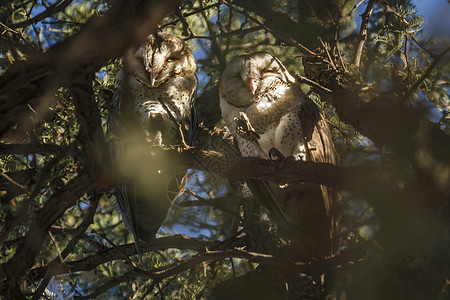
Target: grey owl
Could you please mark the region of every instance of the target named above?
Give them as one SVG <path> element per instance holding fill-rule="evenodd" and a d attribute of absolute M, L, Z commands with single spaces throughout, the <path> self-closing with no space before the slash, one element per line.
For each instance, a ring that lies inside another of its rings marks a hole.
<path fill-rule="evenodd" d="M 194 102 L 198 81 L 196 76 L 197 64 L 190 50 L 184 41 L 171 34 L 157 33 L 148 36 L 147 40 L 135 51 L 123 59 L 124 67 L 117 75 L 117 89 L 113 98 L 113 117 L 110 123 L 110 129 L 117 138 L 112 152 L 121 171 L 129 181 L 116 189 L 116 203 L 126 227 L 133 234 L 138 253 L 141 257 L 139 239 L 149 241 L 153 239 L 166 216 L 176 192 L 169 193 L 174 190 L 173 181 L 184 170 L 174 169 L 171 164 L 161 157 L 161 150 L 155 159 L 155 149 L 172 145 L 191 144 L 195 125 Z"/>
<path fill-rule="evenodd" d="M 265 51 L 249 54 L 236 56 L 227 63 L 220 82 L 220 104 L 223 118 L 236 140 L 242 156 L 268 159 L 272 154 L 297 160 L 337 164 L 337 156 L 328 126 L 315 105 L 302 91 L 299 84 L 278 59 Z M 339 249 L 338 223 L 340 214 L 339 203 L 339 194 L 331 188 L 314 184 L 300 182 L 288 183 L 265 180 L 247 179 L 246 183 L 251 191 L 267 210 L 271 219 L 276 225 L 280 234 L 299 244 L 303 256 L 311 259 L 333 255 Z"/>

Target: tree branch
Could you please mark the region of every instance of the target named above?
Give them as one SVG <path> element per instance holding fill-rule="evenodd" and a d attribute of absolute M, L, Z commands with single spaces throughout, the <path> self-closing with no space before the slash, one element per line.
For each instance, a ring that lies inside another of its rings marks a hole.
<path fill-rule="evenodd" d="M 62 152 L 64 152 L 65 146 L 61 146 L 52 144 L 6 144 L 0 143 L 0 154 L 11 154 L 11 153 L 23 155 L 34 154 L 40 154 L 45 155 L 56 154 Z"/>
<path fill-rule="evenodd" d="M 362 21 L 361 23 L 359 37 L 359 41 L 357 49 L 355 56 L 355 60 L 354 62 L 357 67 L 359 67 L 363 48 L 365 42 L 367 38 L 367 27 L 369 22 L 370 16 L 372 13 L 375 3 L 376 5 L 376 0 L 370 0 L 364 12 L 361 16 Z"/>
<path fill-rule="evenodd" d="M 121 245 L 114 247 L 104 249 L 100 252 L 77 261 L 65 262 L 65 268 L 60 268 L 55 271 L 54 276 L 70 272 L 89 271 L 104 263 L 119 259 L 123 261 L 124 255 L 129 256 L 136 255 L 136 250 L 134 242 L 126 245 Z M 156 238 L 154 242 L 150 243 L 141 242 L 142 249 L 143 253 L 153 251 L 162 251 L 170 248 L 174 248 L 182 250 L 193 250 L 199 252 L 203 251 L 207 248 L 212 249 L 221 243 L 219 242 L 205 241 L 201 239 L 178 235 Z M 48 271 L 49 265 L 31 270 L 29 277 L 31 281 L 35 282 L 41 279 Z"/>
<path fill-rule="evenodd" d="M 10 25 L 11 28 L 18 28 L 25 27 L 38 22 L 59 12 L 64 10 L 73 0 L 58 0 L 51 5 L 43 12 L 25 21 L 13 24 Z"/>
<path fill-rule="evenodd" d="M 446 54 L 450 51 L 450 46 L 449 46 L 443 50 L 440 54 L 434 56 L 433 60 L 426 70 L 422 75 L 411 87 L 405 94 L 404 99 L 408 99 L 411 94 L 416 91 L 423 82 L 431 73 L 442 58 L 444 58 Z"/>
<path fill-rule="evenodd" d="M 107 176 L 103 172 L 109 172 L 108 168 L 111 166 L 110 159 L 110 149 L 106 143 L 101 122 L 99 109 L 95 101 L 95 97 L 92 86 L 93 74 L 85 74 L 81 73 L 76 77 L 72 79 L 72 87 L 70 91 L 75 101 L 75 106 L 77 115 L 80 125 L 79 139 L 84 148 L 87 159 L 84 163 L 86 168 L 88 169 L 93 180 L 97 180 Z"/>
<path fill-rule="evenodd" d="M 254 252 L 236 248 L 232 249 L 217 251 L 206 251 L 190 258 L 159 269 L 149 271 L 138 269 L 131 270 L 118 278 L 109 281 L 100 287 L 93 293 L 84 297 L 77 297 L 77 299 L 91 299 L 106 291 L 110 288 L 128 280 L 139 277 L 151 279 L 156 281 L 160 281 L 166 278 L 174 276 L 192 268 L 206 261 L 217 260 L 222 260 L 230 258 L 240 258 L 265 265 L 274 267 L 278 269 L 294 269 L 298 272 L 303 272 L 307 274 L 322 274 L 336 266 L 341 265 L 345 265 L 351 262 L 355 262 L 367 253 L 360 247 L 346 251 L 343 255 L 307 263 L 299 262 L 293 262 L 288 259 L 267 254 Z"/>

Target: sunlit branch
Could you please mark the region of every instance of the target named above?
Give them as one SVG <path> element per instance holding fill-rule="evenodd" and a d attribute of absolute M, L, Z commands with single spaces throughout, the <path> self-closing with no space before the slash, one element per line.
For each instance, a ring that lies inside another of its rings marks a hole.
<path fill-rule="evenodd" d="M 354 62 L 356 66 L 360 66 L 361 57 L 362 55 L 363 47 L 368 35 L 367 31 L 367 27 L 369 22 L 370 16 L 376 3 L 376 0 L 370 0 L 364 12 L 361 16 L 362 20 L 360 28 L 359 39 L 359 40 L 356 53 Z"/>
<path fill-rule="evenodd" d="M 299 75 L 297 75 L 297 77 L 301 83 L 305 83 L 307 84 L 315 87 L 318 88 L 324 92 L 331 93 L 332 93 L 332 90 L 329 89 L 310 79 L 306 77 Z"/>
<path fill-rule="evenodd" d="M 356 4 L 355 4 L 351 10 L 345 15 L 347 17 L 351 16 L 354 11 L 366 0 L 361 0 Z"/>

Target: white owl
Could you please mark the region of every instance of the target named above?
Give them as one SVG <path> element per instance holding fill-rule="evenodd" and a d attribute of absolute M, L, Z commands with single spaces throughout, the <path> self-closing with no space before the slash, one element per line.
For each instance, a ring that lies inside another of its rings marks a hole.
<path fill-rule="evenodd" d="M 286 157 L 292 157 L 296 160 L 322 162 L 336 164 L 337 157 L 328 126 L 313 102 L 305 96 L 295 79 L 278 59 L 265 51 L 235 57 L 229 61 L 222 75 L 220 86 L 220 103 L 223 119 L 236 139 L 242 156 L 268 159 L 270 155 L 280 153 Z M 339 205 L 339 194 L 331 188 L 314 184 L 299 182 L 289 184 L 264 180 L 247 179 L 246 183 L 252 192 L 268 211 L 271 218 L 277 226 L 280 233 L 301 246 L 303 256 L 313 258 L 332 256 L 339 249 L 338 224 L 340 212 Z"/>

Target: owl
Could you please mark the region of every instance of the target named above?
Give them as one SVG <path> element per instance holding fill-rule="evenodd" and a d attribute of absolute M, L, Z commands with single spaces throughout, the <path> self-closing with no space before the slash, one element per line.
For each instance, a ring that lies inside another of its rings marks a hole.
<path fill-rule="evenodd" d="M 178 180 L 186 174 L 186 170 L 175 169 L 156 149 L 172 145 L 190 145 L 195 127 L 194 101 L 198 82 L 196 75 L 197 63 L 185 42 L 174 35 L 160 32 L 156 34 L 151 34 L 141 46 L 123 59 L 124 68 L 118 73 L 116 81 L 118 87 L 113 98 L 113 109 L 110 129 L 117 138 L 113 147 L 113 154 L 120 171 L 129 179 L 127 183 L 115 189 L 116 205 L 128 230 L 133 234 L 138 253 L 141 257 L 139 240 L 151 241 L 165 218 L 180 184 Z"/>
<path fill-rule="evenodd" d="M 237 142 L 242 157 L 255 157 L 263 159 L 281 159 L 285 162 L 290 160 L 320 162 L 337 164 L 337 156 L 328 126 L 316 106 L 302 91 L 299 84 L 278 59 L 265 51 L 237 56 L 230 60 L 223 71 L 220 83 L 220 105 L 223 119 Z M 340 212 L 338 192 L 331 188 L 315 184 L 300 182 L 275 182 L 267 180 L 246 179 L 246 184 L 254 195 L 268 211 L 271 219 L 277 226 L 277 231 L 284 237 L 297 244 L 303 257 L 314 259 L 332 256 L 339 249 L 338 226 Z"/>

